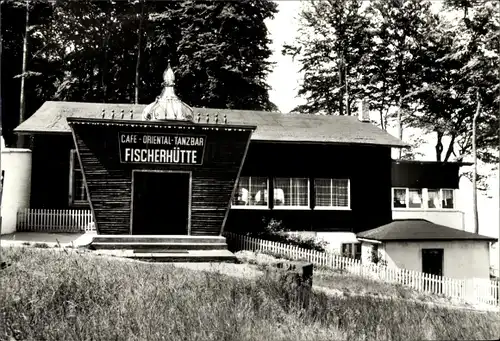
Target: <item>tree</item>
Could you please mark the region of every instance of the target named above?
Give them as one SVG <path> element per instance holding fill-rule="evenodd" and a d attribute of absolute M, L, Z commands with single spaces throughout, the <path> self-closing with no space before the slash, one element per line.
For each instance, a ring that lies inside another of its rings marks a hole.
<path fill-rule="evenodd" d="M 429 45 L 427 37 L 434 29 L 437 19 L 430 10 L 431 2 L 418 0 L 399 1 L 375 0 L 369 4 L 367 11 L 373 26 L 372 32 L 371 49 L 364 59 L 364 80 L 366 95 L 373 107 L 379 111 L 382 123 L 385 119 L 390 107 L 396 107 L 399 138 L 403 139 L 403 118 L 413 111 L 412 103 L 405 96 L 422 86 L 421 71 L 424 65 L 430 62 L 426 56 Z"/>
<path fill-rule="evenodd" d="M 362 58 L 370 48 L 368 30 L 370 23 L 362 10 L 362 0 L 329 0 L 327 1 L 310 1 L 300 14 L 299 36 L 293 44 L 284 46 L 282 53 L 298 59 L 301 65 L 301 70 L 305 75 L 299 91 L 299 95 L 306 95 L 307 103 L 293 110 L 309 114 L 321 112 L 328 114 L 351 115 L 356 109 L 353 102 L 361 92 L 360 75 L 364 72 L 360 66 Z"/>
<path fill-rule="evenodd" d="M 463 19 L 448 21 L 443 20 L 429 36 L 432 46 L 428 55 L 435 62 L 427 64 L 422 73 L 425 81 L 421 89 L 415 91 L 407 97 L 419 104 L 419 113 L 409 116 L 406 122 L 412 126 L 422 128 L 426 131 L 436 133 L 436 161 L 447 161 L 453 156 L 460 160 L 472 153 L 472 124 L 478 101 L 476 94 L 480 93 L 481 115 L 477 121 L 477 149 L 479 159 L 486 162 L 493 162 L 499 159 L 492 153 L 498 145 L 498 94 L 500 81 L 497 72 L 499 65 L 498 53 L 495 36 L 499 30 L 498 3 L 492 1 L 475 5 L 471 2 L 463 2 Z M 447 146 L 443 148 L 443 140 L 446 136 Z"/>
<path fill-rule="evenodd" d="M 148 103 L 155 99 L 161 88 L 162 74 L 170 59 L 177 75 L 177 94 L 190 105 L 223 108 L 254 109 L 272 110 L 276 108 L 269 100 L 265 77 L 271 66 L 268 59 L 271 54 L 268 45 L 267 31 L 264 21 L 276 12 L 276 4 L 266 0 L 208 3 L 193 1 L 169 2 L 145 0 L 135 1 L 75 1 L 61 0 L 55 6 L 53 41 L 58 45 L 52 52 L 63 64 L 64 76 L 60 78 L 55 98 L 63 100 L 105 102 L 135 102 Z"/>
<path fill-rule="evenodd" d="M 44 99 L 37 96 L 37 94 L 44 95 L 44 86 L 50 83 L 52 76 L 52 70 L 43 58 L 47 45 L 40 26 L 45 25 L 51 13 L 51 7 L 48 1 L 40 0 L 29 1 L 29 22 L 26 21 L 26 10 L 27 2 L 23 0 L 1 1 L 2 11 L 2 40 L 3 50 L 1 62 L 2 66 L 2 118 L 3 134 L 7 145 L 15 144 L 11 131 L 20 122 L 20 118 L 27 118 L 32 109 L 39 107 Z M 25 100 L 21 100 L 21 87 L 23 90 Z M 25 66 L 23 71 L 23 55 L 25 51 Z M 23 105 L 25 116 L 21 113 Z M 21 86 L 21 80 L 25 83 Z"/>
<path fill-rule="evenodd" d="M 272 65 L 268 60 L 272 53 L 269 47 L 270 41 L 264 20 L 271 19 L 277 11 L 277 4 L 267 0 L 250 0 L 234 2 L 204 2 L 189 0 L 180 3 L 180 8 L 175 11 L 180 30 L 173 60 L 179 78 L 178 85 L 178 93 L 183 100 L 191 105 L 218 108 L 226 108 L 275 111 L 277 107 L 270 102 L 268 92 L 269 88 L 264 81 Z"/>

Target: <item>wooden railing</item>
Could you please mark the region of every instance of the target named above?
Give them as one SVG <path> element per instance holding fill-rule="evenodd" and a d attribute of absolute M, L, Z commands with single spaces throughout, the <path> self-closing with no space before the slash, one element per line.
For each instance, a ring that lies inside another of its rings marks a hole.
<path fill-rule="evenodd" d="M 236 234 L 224 232 L 228 244 L 232 250 L 245 250 L 272 254 L 284 256 L 290 259 L 306 261 L 317 265 L 335 269 L 340 269 L 349 273 L 372 279 L 404 285 L 419 291 L 443 295 L 475 304 L 480 303 L 496 306 L 500 306 L 499 298 L 500 282 L 487 279 L 456 279 L 433 275 L 415 271 L 378 265 L 373 263 L 365 264 L 358 260 L 339 256 L 333 253 L 323 252 L 301 248 L 293 245 L 253 238 Z"/>
<path fill-rule="evenodd" d="M 22 232 L 22 231 L 37 232 L 81 232 L 93 230 L 92 215 L 90 210 L 46 209 L 34 209 L 29 208 L 20 210 L 17 214 L 16 230 Z"/>

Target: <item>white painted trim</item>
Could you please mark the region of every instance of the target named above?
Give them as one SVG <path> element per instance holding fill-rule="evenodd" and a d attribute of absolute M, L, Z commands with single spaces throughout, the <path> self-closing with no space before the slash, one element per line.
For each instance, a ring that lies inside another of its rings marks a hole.
<path fill-rule="evenodd" d="M 349 207 L 345 207 L 327 206 L 315 206 L 313 210 L 317 210 L 332 211 L 351 211 L 353 210 Z"/>
<path fill-rule="evenodd" d="M 311 210 L 313 209 L 309 206 L 292 206 L 280 205 L 278 206 L 274 206 L 274 208 L 272 209 L 279 210 Z"/>
<path fill-rule="evenodd" d="M 358 240 L 362 242 L 366 242 L 376 244 L 383 244 L 383 242 L 376 240 L 364 238 L 357 238 Z"/>
<path fill-rule="evenodd" d="M 75 171 L 75 162 L 79 162 L 78 160 L 77 149 L 70 149 L 70 164 L 69 171 L 68 204 L 69 207 L 84 207 L 88 206 L 88 200 L 74 200 L 75 192 L 75 179 L 74 175 Z M 80 171 L 82 174 L 83 179 L 83 170 L 80 166 Z M 84 194 L 87 196 L 87 193 Z"/>
<path fill-rule="evenodd" d="M 245 210 L 270 210 L 269 205 L 266 206 L 264 205 L 259 206 L 255 205 L 247 205 L 249 206 L 243 205 L 231 205 L 230 209 Z"/>

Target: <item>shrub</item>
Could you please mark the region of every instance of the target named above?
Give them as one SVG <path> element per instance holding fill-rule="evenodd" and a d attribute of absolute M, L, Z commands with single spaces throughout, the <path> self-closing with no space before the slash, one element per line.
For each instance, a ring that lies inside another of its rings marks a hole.
<path fill-rule="evenodd" d="M 264 218 L 262 219 L 264 226 L 263 230 L 260 232 L 247 233 L 247 235 L 253 237 L 261 239 L 283 243 L 297 246 L 306 249 L 319 251 L 324 252 L 327 243 L 312 237 L 297 236 L 289 234 L 290 230 L 286 228 L 285 224 L 281 220 L 277 220 L 273 218 L 269 219 Z"/>

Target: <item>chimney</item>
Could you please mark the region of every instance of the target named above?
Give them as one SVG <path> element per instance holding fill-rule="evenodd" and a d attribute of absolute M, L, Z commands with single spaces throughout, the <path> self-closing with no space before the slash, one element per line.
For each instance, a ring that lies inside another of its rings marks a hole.
<path fill-rule="evenodd" d="M 358 117 L 359 121 L 364 122 L 370 122 L 369 104 L 368 103 L 365 99 L 361 99 L 358 103 Z"/>

